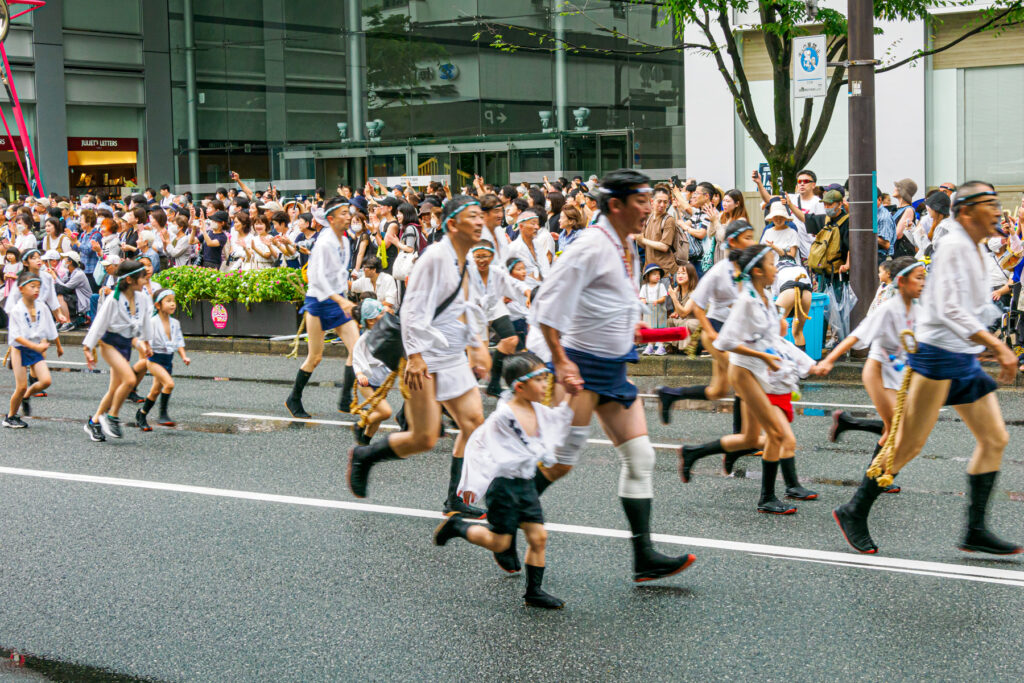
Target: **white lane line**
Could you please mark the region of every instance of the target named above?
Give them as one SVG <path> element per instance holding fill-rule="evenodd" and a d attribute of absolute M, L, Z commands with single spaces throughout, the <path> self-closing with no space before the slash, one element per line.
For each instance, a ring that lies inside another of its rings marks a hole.
<path fill-rule="evenodd" d="M 85 366 L 88 364 L 84 362 L 64 361 L 56 360 L 47 360 L 47 365 L 56 365 L 79 366 Z"/>
<path fill-rule="evenodd" d="M 652 534 L 652 540 L 669 544 L 733 551 L 749 554 L 832 564 L 845 567 L 927 575 L 943 578 L 978 581 L 1024 587 L 1024 571 L 902 559 L 741 542 L 666 534 Z M 56 480 L 155 490 L 266 502 L 434 519 L 443 519 L 443 514 L 437 511 L 325 499 L 283 495 L 161 482 L 9 467 L 0 467 L 0 474 Z M 630 534 L 624 530 L 610 529 L 553 523 L 547 523 L 547 527 L 550 531 L 611 538 L 628 538 Z"/>
<path fill-rule="evenodd" d="M 263 420 L 330 425 L 348 427 L 354 426 L 355 422 L 351 421 L 308 419 L 280 416 L 216 412 L 206 412 L 202 416 L 221 417 L 248 420 Z M 653 448 L 673 450 L 678 450 L 680 446 L 676 444 L 652 443 Z M 603 439 L 587 439 L 588 443 L 599 445 L 611 445 L 612 441 Z M 395 424 L 391 423 L 384 423 L 379 427 L 383 429 L 395 430 L 400 428 Z M 458 429 L 448 429 L 446 433 L 453 434 L 459 433 Z"/>

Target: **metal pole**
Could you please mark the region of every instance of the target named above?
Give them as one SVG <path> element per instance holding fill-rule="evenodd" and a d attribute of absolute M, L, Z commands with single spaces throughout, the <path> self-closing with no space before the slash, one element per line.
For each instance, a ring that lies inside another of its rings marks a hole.
<path fill-rule="evenodd" d="M 874 190 L 873 174 L 876 169 L 876 147 L 873 14 L 872 0 L 848 0 L 849 92 L 849 112 L 850 266 L 850 281 L 858 300 L 851 317 L 851 325 L 856 325 L 866 314 L 878 284 L 877 273 L 877 241 L 873 226 L 876 207 L 873 200 Z"/>
<path fill-rule="evenodd" d="M 183 4 L 186 78 L 186 96 L 188 151 L 189 181 L 193 186 L 200 183 L 199 174 L 196 77 L 195 64 L 195 50 L 193 16 L 193 0 L 184 0 Z"/>
<path fill-rule="evenodd" d="M 348 66 L 349 134 L 351 140 L 360 141 L 365 139 L 366 107 L 366 73 L 364 61 L 365 47 L 365 35 L 362 29 L 362 0 L 347 0 L 347 31 L 346 42 Z"/>
<path fill-rule="evenodd" d="M 551 0 L 554 13 L 554 29 L 556 41 L 555 62 L 555 96 L 556 128 L 560 131 L 568 130 L 567 78 L 566 70 L 565 31 L 565 18 L 559 8 L 559 0 Z"/>

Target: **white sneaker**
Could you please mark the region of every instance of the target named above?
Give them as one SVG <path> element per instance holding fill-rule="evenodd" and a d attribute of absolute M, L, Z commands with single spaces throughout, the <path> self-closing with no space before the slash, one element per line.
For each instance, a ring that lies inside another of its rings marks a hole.
<path fill-rule="evenodd" d="M 667 351 L 665 348 L 663 343 L 658 343 L 655 348 L 654 355 L 658 356 L 662 356 L 667 355 Z"/>
<path fill-rule="evenodd" d="M 111 417 L 106 414 L 102 414 L 100 417 L 100 423 L 103 433 L 109 438 L 119 439 L 122 438 L 122 433 L 120 427 L 119 419 Z"/>
<path fill-rule="evenodd" d="M 648 344 L 644 349 L 642 352 L 642 355 L 652 355 L 654 352 L 654 345 L 652 344 Z"/>

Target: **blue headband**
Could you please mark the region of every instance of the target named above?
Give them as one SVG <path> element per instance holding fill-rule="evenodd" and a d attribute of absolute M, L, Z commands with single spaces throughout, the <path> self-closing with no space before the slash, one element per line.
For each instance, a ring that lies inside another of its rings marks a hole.
<path fill-rule="evenodd" d="M 448 220 L 453 220 L 457 215 L 467 208 L 473 206 L 480 206 L 480 202 L 473 200 L 475 201 L 470 201 L 457 208 L 448 216 L 443 220 L 446 227 Z"/>
<path fill-rule="evenodd" d="M 41 285 L 41 279 L 37 277 L 30 277 L 18 285 L 20 287 L 29 284 L 33 282 L 39 282 Z"/>
<path fill-rule="evenodd" d="M 919 261 L 915 261 L 915 262 L 901 270 L 896 276 L 896 280 L 908 274 L 918 267 L 925 267 L 925 263 Z"/>
<path fill-rule="evenodd" d="M 41 252 L 37 249 L 32 248 L 27 251 L 22 255 L 21 260 L 25 262 L 34 254 L 41 254 Z"/>
<path fill-rule="evenodd" d="M 515 222 L 513 227 L 534 219 L 539 220 L 540 217 L 534 212 L 530 211 L 530 215 L 520 215 Z M 523 213 L 526 214 L 526 212 Z"/>
<path fill-rule="evenodd" d="M 742 270 L 740 278 L 744 280 L 750 280 L 749 274 L 752 269 L 757 266 L 766 254 L 772 250 L 772 246 L 765 246 Z"/>
<path fill-rule="evenodd" d="M 488 246 L 484 245 L 478 245 L 473 248 L 472 251 L 484 250 L 489 252 L 493 254 L 494 253 L 495 253 L 494 249 Z"/>
<path fill-rule="evenodd" d="M 548 373 L 551 371 L 546 367 L 542 366 L 534 370 L 513 380 L 512 385 L 513 389 L 520 384 L 530 380 L 531 379 Z"/>
<path fill-rule="evenodd" d="M 522 263 L 522 259 L 518 258 L 512 258 L 510 262 L 508 263 L 507 267 L 510 273 L 517 264 Z"/>
<path fill-rule="evenodd" d="M 165 298 L 169 296 L 174 296 L 174 291 L 168 288 L 164 288 L 159 291 L 154 298 L 154 309 L 153 314 L 155 317 L 158 313 L 156 306 Z"/>

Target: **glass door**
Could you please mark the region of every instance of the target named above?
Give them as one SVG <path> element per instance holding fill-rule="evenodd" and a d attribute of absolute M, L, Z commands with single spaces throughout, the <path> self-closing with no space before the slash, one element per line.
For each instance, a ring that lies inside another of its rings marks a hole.
<path fill-rule="evenodd" d="M 630 146 L 630 137 L 628 133 L 598 135 L 598 154 L 600 168 L 597 175 L 601 176 L 613 170 L 632 167 L 632 156 Z"/>

